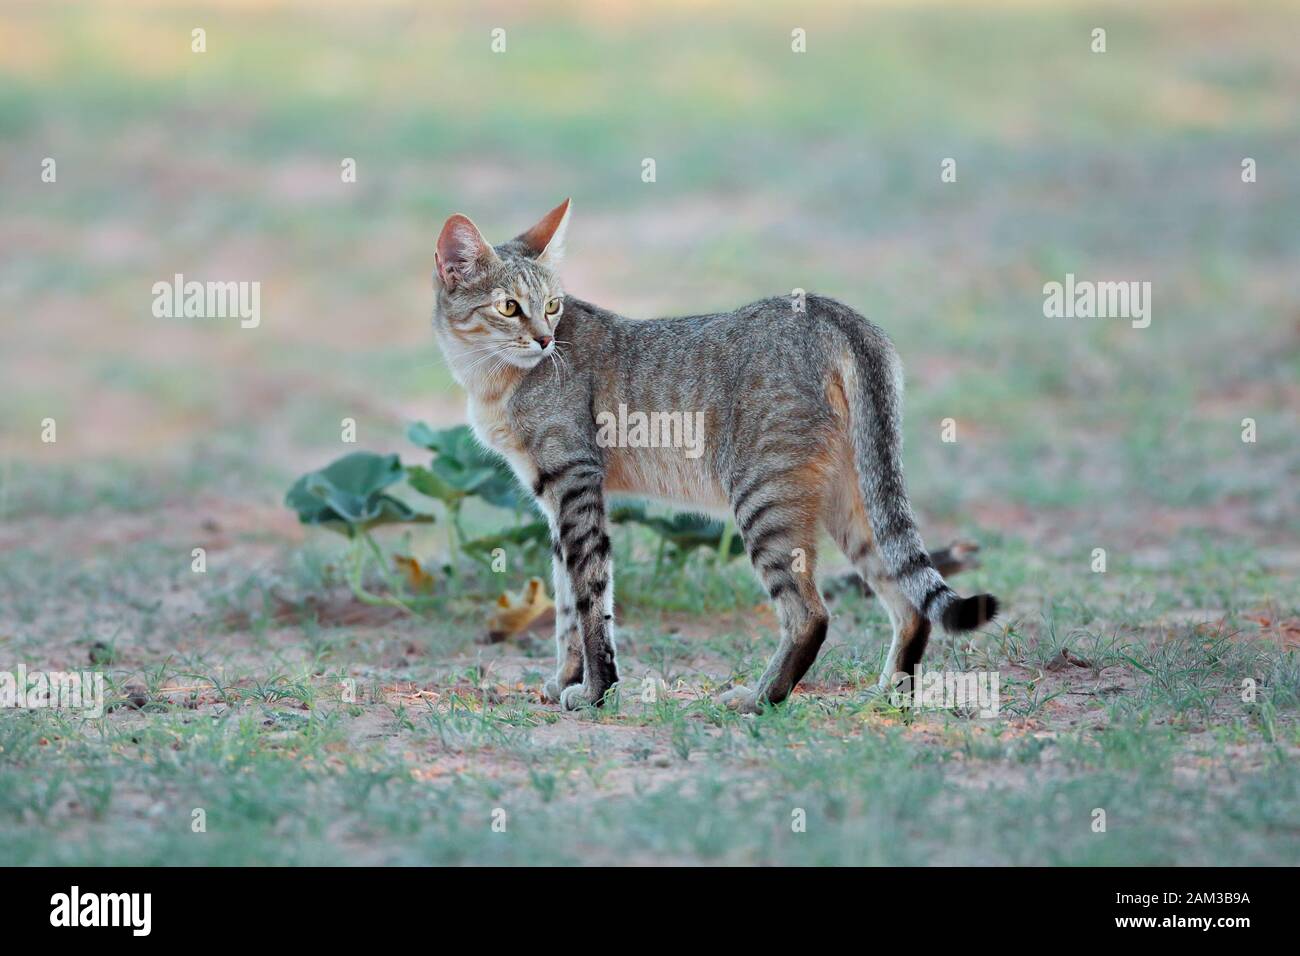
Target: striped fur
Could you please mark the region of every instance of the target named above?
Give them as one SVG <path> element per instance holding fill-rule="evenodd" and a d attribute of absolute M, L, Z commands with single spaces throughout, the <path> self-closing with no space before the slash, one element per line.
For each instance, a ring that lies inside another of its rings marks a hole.
<path fill-rule="evenodd" d="M 636 321 L 565 295 L 556 272 L 569 212 L 567 202 L 515 240 L 492 248 L 465 217 L 451 217 L 439 238 L 435 332 L 454 374 L 469 393 L 469 418 L 479 438 L 506 457 L 548 517 L 554 542 L 557 672 L 544 691 L 568 709 L 598 703 L 619 677 L 613 637 L 613 572 L 606 516 L 606 495 L 617 493 L 660 499 L 688 509 L 733 516 L 753 566 L 776 608 L 782 641 L 755 689 L 736 687 L 723 696 L 731 706 L 750 711 L 784 700 L 813 662 L 826 635 L 828 618 L 814 577 L 818 539 L 824 529 L 883 600 L 895 632 L 881 676 L 882 687 L 916 668 L 934 623 L 952 631 L 978 627 L 997 613 L 991 595 L 963 599 L 950 589 L 930 563 L 906 494 L 901 467 L 901 365 L 883 330 L 835 300 L 809 295 L 800 309 L 788 298 L 767 299 L 724 314 Z M 599 439 L 598 416 L 622 406 L 636 411 L 702 413 L 705 426 L 703 453 L 694 458 L 673 447 L 609 447 Z M 519 304 L 518 314 L 509 319 L 492 304 L 506 294 Z M 546 304 L 562 299 L 560 313 L 548 317 Z"/>

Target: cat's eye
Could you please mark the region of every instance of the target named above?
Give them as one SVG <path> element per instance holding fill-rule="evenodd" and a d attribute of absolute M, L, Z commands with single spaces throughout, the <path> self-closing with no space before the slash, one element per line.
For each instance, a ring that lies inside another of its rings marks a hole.
<path fill-rule="evenodd" d="M 547 315 L 555 315 L 560 311 L 561 301 L 559 298 L 548 300 L 545 311 Z"/>
<path fill-rule="evenodd" d="M 496 301 L 496 308 L 504 317 L 516 317 L 519 313 L 519 306 L 516 300 L 512 299 L 504 299 Z"/>

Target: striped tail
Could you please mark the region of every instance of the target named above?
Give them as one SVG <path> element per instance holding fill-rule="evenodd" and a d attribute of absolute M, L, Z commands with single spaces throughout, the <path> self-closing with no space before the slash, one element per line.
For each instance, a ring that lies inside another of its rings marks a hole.
<path fill-rule="evenodd" d="M 878 332 L 853 343 L 857 396 L 851 407 L 852 437 L 856 467 L 876 547 L 886 570 L 902 593 L 928 620 L 950 632 L 973 630 L 991 620 L 998 612 L 998 599 L 986 593 L 964 599 L 948 586 L 935 568 L 922 541 L 904 484 L 901 455 L 901 410 L 902 376 L 896 353 L 883 334 Z"/>

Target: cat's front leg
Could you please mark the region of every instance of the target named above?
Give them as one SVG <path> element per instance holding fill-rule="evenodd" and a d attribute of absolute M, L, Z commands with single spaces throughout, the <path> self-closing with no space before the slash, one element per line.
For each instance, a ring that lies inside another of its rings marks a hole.
<path fill-rule="evenodd" d="M 603 493 L 604 474 L 597 462 L 570 465 L 546 483 L 545 494 L 554 514 L 565 575 L 581 637 L 582 681 L 560 689 L 560 703 L 565 710 L 600 704 L 606 693 L 618 680 L 616 656 L 612 634 L 613 610 L 612 561 Z"/>
<path fill-rule="evenodd" d="M 581 683 L 583 676 L 582 642 L 580 622 L 577 616 L 557 531 L 557 536 L 552 549 L 552 566 L 556 611 L 556 626 L 555 635 L 557 664 L 556 675 L 543 685 L 543 696 L 550 704 L 559 702 L 561 694 L 567 687 Z"/>

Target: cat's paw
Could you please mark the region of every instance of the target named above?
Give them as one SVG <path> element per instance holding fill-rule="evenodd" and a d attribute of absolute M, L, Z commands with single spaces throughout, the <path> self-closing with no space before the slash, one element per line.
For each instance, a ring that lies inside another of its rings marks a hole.
<path fill-rule="evenodd" d="M 719 702 L 730 709 L 745 714 L 757 714 L 761 709 L 757 692 L 743 685 L 736 685 L 719 696 Z"/>
<path fill-rule="evenodd" d="M 559 695 L 559 700 L 562 710 L 573 711 L 592 706 L 599 706 L 604 697 L 605 691 L 596 691 L 584 682 L 564 688 Z"/>

